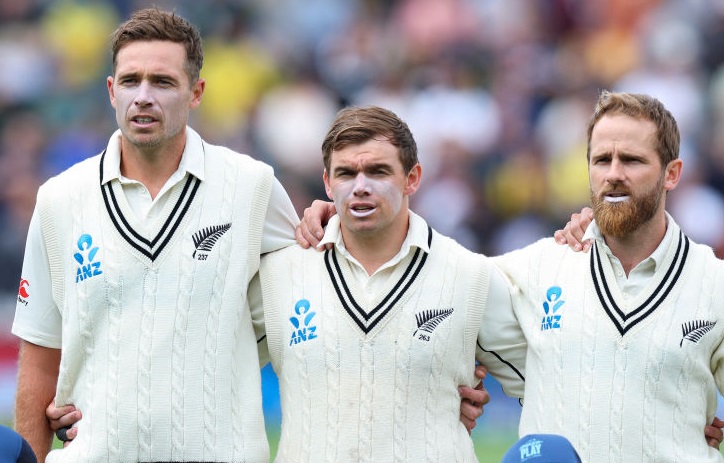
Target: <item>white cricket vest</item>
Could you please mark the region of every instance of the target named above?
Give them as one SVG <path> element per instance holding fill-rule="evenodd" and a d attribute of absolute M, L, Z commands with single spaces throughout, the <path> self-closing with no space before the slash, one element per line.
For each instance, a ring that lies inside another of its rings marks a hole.
<path fill-rule="evenodd" d="M 468 251 L 450 239 L 429 230 L 430 254 L 415 247 L 397 266 L 381 294 L 367 294 L 358 287 L 346 259 L 333 249 L 323 253 L 294 246 L 263 256 L 260 273 L 269 348 L 273 366 L 279 378 L 282 409 L 282 431 L 277 458 L 277 462 L 477 462 L 470 437 L 459 419 L 460 401 L 458 385 L 476 383 L 473 372 L 476 342 L 488 289 L 490 263 L 486 258 Z"/>
<path fill-rule="evenodd" d="M 562 434 L 571 441 L 585 462 L 724 462 L 719 451 L 708 446 L 703 435 L 705 425 L 711 422 L 717 407 L 717 387 L 721 392 L 724 384 L 724 266 L 707 247 L 692 243 L 671 219 L 668 226 L 675 227 L 673 240 L 647 287 L 637 297 L 627 297 L 619 290 L 608 255 L 596 244 L 588 254 L 574 252 L 547 239 L 496 259 L 496 263 L 511 279 L 518 290 L 514 296 L 517 317 L 528 341 L 525 396 L 519 431 L 521 436 L 531 433 Z"/>
<path fill-rule="evenodd" d="M 47 182 L 39 191 L 38 206 L 50 263 L 54 298 L 63 318 L 62 355 L 57 393 L 58 403 L 74 403 L 83 413 L 78 436 L 66 449 L 53 451 L 47 460 L 52 463 L 169 461 L 266 462 L 270 458 L 262 413 L 260 375 L 256 343 L 246 299 L 248 283 L 258 268 L 262 228 L 273 181 L 272 168 L 248 157 L 189 137 L 204 151 L 205 182 L 191 175 L 171 190 L 168 204 L 156 220 L 141 224 L 133 215 L 117 180 L 101 185 L 103 154 L 90 158 Z"/>

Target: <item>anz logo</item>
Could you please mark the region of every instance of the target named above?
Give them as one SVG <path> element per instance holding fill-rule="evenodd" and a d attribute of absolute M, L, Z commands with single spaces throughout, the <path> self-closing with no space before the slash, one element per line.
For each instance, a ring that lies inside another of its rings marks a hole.
<path fill-rule="evenodd" d="M 546 293 L 546 300 L 542 303 L 544 314 L 541 323 L 541 331 L 556 329 L 560 329 L 561 314 L 557 313 L 566 302 L 562 299 L 562 289 L 558 286 L 551 286 Z"/>
<path fill-rule="evenodd" d="M 313 319 L 317 312 L 310 310 L 311 306 L 310 302 L 305 299 L 301 299 L 295 304 L 294 313 L 289 319 L 293 326 L 293 330 L 290 339 L 289 347 L 291 346 L 310 341 L 318 337 L 317 330 L 317 326 L 313 324 Z"/>
<path fill-rule="evenodd" d="M 77 243 L 78 252 L 74 253 L 73 257 L 79 265 L 76 274 L 76 283 L 82 282 L 89 278 L 91 278 L 102 274 L 101 263 L 96 257 L 99 248 L 93 245 L 93 238 L 88 234 L 82 234 L 78 240 Z"/>

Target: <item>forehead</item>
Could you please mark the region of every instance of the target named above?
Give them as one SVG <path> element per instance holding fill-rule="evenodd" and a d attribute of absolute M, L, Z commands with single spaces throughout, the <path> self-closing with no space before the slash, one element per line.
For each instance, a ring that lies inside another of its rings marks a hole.
<path fill-rule="evenodd" d="M 182 44 L 168 41 L 134 41 L 123 46 L 118 52 L 116 56 L 116 73 L 142 72 L 155 73 L 183 73 L 185 69 L 186 59 L 186 50 Z"/>
<path fill-rule="evenodd" d="M 399 149 L 395 146 L 387 139 L 380 136 L 380 137 L 368 140 L 362 143 L 358 144 L 349 145 L 337 150 L 332 151 L 331 156 L 331 166 L 343 165 L 346 166 L 354 164 L 381 164 L 396 165 L 403 166 L 399 154 Z"/>
<path fill-rule="evenodd" d="M 646 119 L 634 118 L 626 115 L 618 114 L 612 115 L 605 115 L 597 122 L 593 129 L 591 136 L 591 150 L 593 153 L 603 151 L 608 151 L 616 147 L 620 149 L 631 150 L 639 152 L 655 152 L 656 140 L 656 126 L 653 122 Z"/>

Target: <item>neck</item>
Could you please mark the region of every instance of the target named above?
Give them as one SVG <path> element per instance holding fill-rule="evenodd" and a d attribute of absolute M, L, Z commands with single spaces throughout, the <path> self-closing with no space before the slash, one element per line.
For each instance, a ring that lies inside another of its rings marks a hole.
<path fill-rule="evenodd" d="M 121 148 L 121 173 L 124 177 L 141 182 L 149 192 L 151 197 L 155 198 L 163 186 L 173 173 L 177 170 L 180 163 L 185 145 L 185 139 L 172 145 L 166 145 L 156 148 L 140 148 L 122 139 Z"/>
<path fill-rule="evenodd" d="M 604 239 L 614 256 L 618 258 L 627 276 L 633 268 L 653 253 L 663 240 L 667 227 L 665 214 L 661 214 L 654 217 L 629 235 L 622 237 L 604 236 Z"/>
<path fill-rule="evenodd" d="M 345 227 L 341 227 L 342 239 L 348 251 L 364 268 L 368 275 L 371 275 L 392 258 L 399 252 L 406 238 L 409 227 L 409 215 L 403 223 L 395 227 L 391 227 L 383 233 L 377 232 L 372 232 L 368 234 L 359 233 L 355 233 L 345 229 Z"/>

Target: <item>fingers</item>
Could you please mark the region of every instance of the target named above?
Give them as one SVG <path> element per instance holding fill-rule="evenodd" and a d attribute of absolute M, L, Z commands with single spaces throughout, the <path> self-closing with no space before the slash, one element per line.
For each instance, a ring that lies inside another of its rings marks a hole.
<path fill-rule="evenodd" d="M 480 378 L 481 382 L 478 386 L 482 385 L 482 381 L 487 375 L 487 369 L 482 365 L 477 365 L 475 368 L 475 375 L 479 380 Z"/>
<path fill-rule="evenodd" d="M 305 209 L 303 218 L 295 230 L 295 238 L 302 248 L 316 247 L 323 236 L 323 232 L 321 226 L 317 225 L 318 228 L 315 231 L 314 227 L 315 219 L 311 210 L 312 208 L 310 207 Z"/>
<path fill-rule="evenodd" d="M 713 438 L 707 439 L 707 445 L 715 449 L 719 450 L 719 446 L 721 442 L 719 440 Z"/>
<path fill-rule="evenodd" d="M 474 420 L 470 420 L 467 418 L 461 413 L 460 417 L 460 421 L 463 423 L 466 428 L 468 432 L 469 435 L 473 429 L 474 429 L 476 425 L 476 421 Z"/>
<path fill-rule="evenodd" d="M 52 430 L 57 431 L 62 428 L 70 427 L 81 419 L 82 415 L 81 411 L 76 409 L 74 405 L 66 405 L 61 407 L 57 407 L 51 402 L 46 409 L 46 416 L 48 419 L 49 424 Z"/>
<path fill-rule="evenodd" d="M 462 386 L 458 388 L 461 396 L 460 415 L 460 420 L 465 426 L 469 433 L 473 430 L 476 425 L 476 421 L 483 413 L 483 406 L 489 402 L 490 398 L 489 394 L 485 391 L 481 381 L 478 386 L 480 388 L 473 388 Z"/>
<path fill-rule="evenodd" d="M 462 416 L 471 421 L 474 422 L 483 414 L 483 406 L 476 403 L 473 403 L 467 400 L 463 400 L 460 407 L 461 415 Z"/>
<path fill-rule="evenodd" d="M 708 445 L 713 448 L 718 449 L 724 437 L 724 433 L 721 428 L 724 426 L 724 422 L 716 417 L 715 417 L 711 425 L 705 427 L 705 435 Z"/>
<path fill-rule="evenodd" d="M 461 398 L 462 399 L 467 400 L 473 403 L 482 405 L 487 404 L 490 400 L 490 396 L 486 390 L 479 384 L 475 389 L 465 386 L 461 386 L 458 388 Z"/>
<path fill-rule="evenodd" d="M 71 412 L 64 415 L 57 419 L 53 419 L 49 420 L 51 429 L 56 430 L 61 428 L 70 427 L 79 421 L 82 417 L 80 410 L 75 410 Z"/>
<path fill-rule="evenodd" d="M 66 427 L 62 427 L 55 431 L 56 437 L 62 442 L 64 447 L 68 445 L 71 441 L 77 437 L 77 432 L 78 432 L 77 428 Z"/>
<path fill-rule="evenodd" d="M 302 224 L 305 222 L 300 222 L 295 229 L 295 239 L 298 244 L 305 249 L 307 249 L 313 244 L 306 238 L 304 229 L 307 226 Z"/>
<path fill-rule="evenodd" d="M 334 213 L 334 208 L 333 203 L 329 203 L 319 200 L 314 200 L 312 205 L 304 210 L 303 218 L 295 230 L 295 238 L 300 245 L 305 248 L 312 246 L 316 248 L 324 235 L 324 231 L 323 227 Z"/>
<path fill-rule="evenodd" d="M 565 233 L 564 235 L 564 230 L 558 230 L 554 231 L 554 238 L 557 243 L 561 245 L 563 245 L 567 244 L 567 239 Z M 566 225 L 566 227 L 568 227 L 570 223 L 569 221 Z"/>
<path fill-rule="evenodd" d="M 587 252 L 590 248 L 591 244 L 589 240 L 582 241 L 586 229 L 593 219 L 592 210 L 589 208 L 583 208 L 581 213 L 575 213 L 571 215 L 571 219 L 566 225 L 564 229 L 554 232 L 554 238 L 557 243 L 563 245 L 567 244 L 572 249 L 577 252 L 580 251 Z"/>

